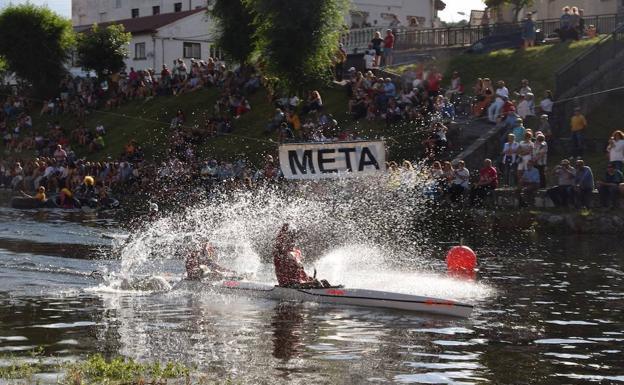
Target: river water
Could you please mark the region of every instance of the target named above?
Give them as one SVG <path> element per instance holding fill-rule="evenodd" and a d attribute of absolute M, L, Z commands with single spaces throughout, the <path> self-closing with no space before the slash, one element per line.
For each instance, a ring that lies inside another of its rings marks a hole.
<path fill-rule="evenodd" d="M 596 237 L 543 237 L 533 234 L 485 234 L 469 240 L 479 255 L 480 267 L 477 283 L 460 282 L 444 277 L 443 255 L 438 251 L 421 271 L 417 265 L 413 271 L 355 271 L 349 274 L 331 272 L 333 279 L 345 278 L 350 286 L 388 289 L 460 299 L 475 304 L 475 313 L 468 319 L 450 319 L 396 311 L 230 297 L 206 293 L 170 292 L 163 293 L 125 292 L 88 277 L 93 270 L 117 271 L 121 263 L 111 244 L 126 236 L 113 219 L 105 214 L 20 211 L 0 208 L 0 358 L 0 364 L 6 364 L 8 356 L 27 358 L 34 348 L 43 346 L 46 357 L 57 360 L 76 360 L 97 352 L 107 356 L 122 355 L 140 360 L 179 361 L 192 365 L 212 379 L 231 379 L 250 384 L 357 384 L 406 383 L 447 384 L 601 384 L 624 383 L 624 265 L 620 239 Z M 350 266 L 348 247 L 342 247 L 318 263 L 325 268 L 343 256 L 342 265 Z M 170 260 L 162 270 L 170 277 L 182 275 L 182 261 Z"/>

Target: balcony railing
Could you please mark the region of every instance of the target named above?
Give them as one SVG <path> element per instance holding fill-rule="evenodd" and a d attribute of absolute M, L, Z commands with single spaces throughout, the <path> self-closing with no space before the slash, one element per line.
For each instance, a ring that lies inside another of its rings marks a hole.
<path fill-rule="evenodd" d="M 395 35 L 395 50 L 425 49 L 447 47 L 453 47 L 470 46 L 485 37 L 493 35 L 501 35 L 519 32 L 523 23 L 505 23 L 489 25 L 472 26 L 453 28 L 439 28 L 427 29 L 404 27 L 392 28 Z M 385 37 L 385 30 L 389 27 L 374 27 L 370 28 L 355 29 L 347 31 L 342 35 L 342 41 L 348 53 L 353 54 L 361 53 L 366 50 L 376 31 L 380 32 Z M 608 33 L 615 30 L 622 18 L 615 14 L 588 16 L 584 18 L 586 26 L 594 25 L 598 33 Z M 541 30 L 546 38 L 556 32 L 560 26 L 560 19 L 535 20 L 537 30 Z"/>

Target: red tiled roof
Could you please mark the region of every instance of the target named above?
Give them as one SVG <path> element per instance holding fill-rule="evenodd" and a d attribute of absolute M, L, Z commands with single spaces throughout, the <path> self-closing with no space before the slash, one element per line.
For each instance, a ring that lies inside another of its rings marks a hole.
<path fill-rule="evenodd" d="M 102 23 L 96 23 L 101 27 L 106 27 L 111 25 L 120 24 L 124 26 L 126 32 L 129 32 L 133 34 L 150 33 L 156 32 L 160 28 L 167 25 L 194 14 L 207 11 L 205 7 L 187 11 L 167 13 L 157 15 L 119 20 Z M 77 32 L 83 32 L 89 30 L 93 25 L 83 25 L 81 26 L 75 26 L 74 29 Z"/>

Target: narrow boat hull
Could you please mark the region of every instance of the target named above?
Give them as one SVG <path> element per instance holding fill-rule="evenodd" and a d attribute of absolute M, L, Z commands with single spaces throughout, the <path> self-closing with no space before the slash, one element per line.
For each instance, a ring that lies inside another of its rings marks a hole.
<path fill-rule="evenodd" d="M 318 289 L 300 289 L 279 287 L 267 284 L 242 281 L 223 281 L 215 282 L 182 280 L 173 289 L 187 289 L 192 291 L 205 290 L 221 293 L 291 301 L 327 303 L 354 306 L 384 308 L 457 317 L 469 317 L 473 309 L 472 305 L 448 300 L 404 294 L 362 289 L 351 289 L 339 287 Z"/>

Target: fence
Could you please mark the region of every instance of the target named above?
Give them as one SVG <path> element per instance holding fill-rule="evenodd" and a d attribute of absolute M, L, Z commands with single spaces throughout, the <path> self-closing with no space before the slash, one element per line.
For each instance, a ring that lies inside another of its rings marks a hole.
<path fill-rule="evenodd" d="M 446 47 L 469 46 L 485 37 L 493 35 L 502 35 L 520 32 L 523 23 L 505 23 L 489 25 L 460 27 L 456 28 L 442 28 L 424 29 L 405 27 L 396 27 L 392 29 L 395 35 L 395 50 L 403 50 Z M 342 40 L 348 53 L 353 54 L 362 53 L 368 46 L 376 31 L 380 31 L 384 37 L 386 27 L 375 27 L 350 30 L 343 34 Z M 621 19 L 615 14 L 588 16 L 584 18 L 586 26 L 592 25 L 596 27 L 597 33 L 608 33 L 616 29 Z M 556 33 L 560 26 L 560 19 L 535 20 L 536 27 L 547 37 Z"/>

